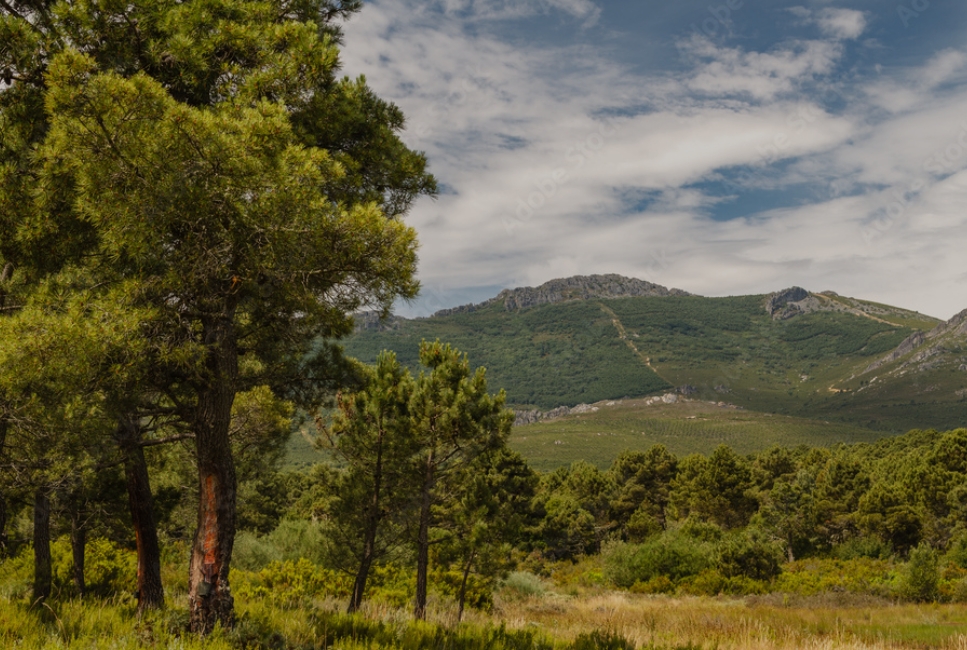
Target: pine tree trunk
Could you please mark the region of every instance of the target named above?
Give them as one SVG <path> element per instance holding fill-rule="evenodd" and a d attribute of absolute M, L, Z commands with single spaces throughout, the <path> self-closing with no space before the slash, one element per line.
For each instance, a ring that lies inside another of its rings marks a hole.
<path fill-rule="evenodd" d="M 197 529 L 194 540 L 189 572 L 189 601 L 191 628 L 193 632 L 204 634 L 211 632 L 218 621 L 226 629 L 234 624 L 233 599 L 229 585 L 229 571 L 236 527 L 236 481 L 234 461 L 229 438 L 231 415 L 237 377 L 237 353 L 232 322 L 228 317 L 202 325 L 208 354 L 206 365 L 209 372 L 207 384 L 199 392 L 194 423 L 199 482 L 199 504 Z"/>
<path fill-rule="evenodd" d="M 161 609 L 164 604 L 164 593 L 161 575 L 160 547 L 147 466 L 141 441 L 141 428 L 136 418 L 124 418 L 118 424 L 118 442 L 123 454 L 126 483 L 137 551 L 137 582 L 136 595 L 139 613 L 147 609 Z"/>
<path fill-rule="evenodd" d="M 80 513 L 73 513 L 71 520 L 71 534 L 70 538 L 71 544 L 73 565 L 72 571 L 73 582 L 77 596 L 83 598 L 86 592 L 85 577 L 85 563 L 87 532 L 86 527 L 81 519 Z"/>
<path fill-rule="evenodd" d="M 7 536 L 6 532 L 7 518 L 7 506 L 2 494 L 0 494 L 0 559 L 4 559 L 7 554 Z"/>
<path fill-rule="evenodd" d="M 7 518 L 7 504 L 5 496 L 0 490 L 0 559 L 6 557 L 7 553 L 7 536 L 6 532 Z M 0 310 L 6 306 L 6 301 L 7 293 L 3 286 L 12 276 L 14 267 L 11 263 L 7 263 L 0 272 Z M 5 443 L 8 430 L 8 423 L 6 418 L 0 417 L 0 461 L 5 457 Z"/>
<path fill-rule="evenodd" d="M 376 540 L 381 519 L 381 501 L 383 474 L 382 463 L 383 437 L 381 433 L 376 444 L 377 450 L 373 476 L 373 492 L 367 515 L 363 552 L 359 567 L 356 576 L 347 612 L 352 613 L 358 611 L 364 597 L 367 578 L 376 554 Z"/>
<path fill-rule="evenodd" d="M 368 574 L 372 565 L 372 554 L 371 547 L 367 541 L 364 550 L 363 558 L 361 559 L 359 568 L 358 568 L 350 601 L 346 612 L 351 614 L 357 611 L 361 605 L 363 600 Z"/>
<path fill-rule="evenodd" d="M 6 531 L 7 521 L 7 502 L 4 494 L 0 490 L 0 559 L 5 558 L 7 553 L 7 535 Z M 5 442 L 8 424 L 5 419 L 0 418 L 0 460 L 4 458 Z M 0 299 L 0 306 L 2 306 L 2 299 Z"/>
<path fill-rule="evenodd" d="M 431 450 L 428 457 L 423 484 L 417 545 L 417 569 L 414 617 L 419 620 L 426 620 L 427 585 L 429 556 L 429 532 L 431 513 L 433 478 L 434 480 L 434 451 Z"/>
<path fill-rule="evenodd" d="M 475 551 L 471 551 L 464 567 L 461 584 L 458 596 L 458 605 L 457 620 L 458 624 L 462 620 L 462 616 L 465 607 L 466 589 L 470 572 L 472 568 L 476 553 Z"/>
<path fill-rule="evenodd" d="M 50 597 L 52 586 L 52 570 L 50 540 L 50 502 L 44 488 L 38 488 L 35 493 L 34 508 L 33 544 L 34 548 L 34 581 L 32 598 L 34 602 L 45 600 Z"/>

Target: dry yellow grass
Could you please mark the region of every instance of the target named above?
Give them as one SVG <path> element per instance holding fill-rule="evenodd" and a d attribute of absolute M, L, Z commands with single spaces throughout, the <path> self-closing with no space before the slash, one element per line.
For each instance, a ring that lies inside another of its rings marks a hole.
<path fill-rule="evenodd" d="M 512 628 L 537 628 L 554 637 L 568 639 L 595 629 L 610 629 L 618 632 L 639 646 L 673 647 L 689 643 L 719 650 L 888 650 L 922 648 L 943 648 L 953 650 L 967 650 L 967 608 L 955 605 L 894 605 L 887 603 L 864 604 L 860 606 L 832 606 L 819 601 L 790 606 L 759 599 L 648 596 L 619 592 L 604 592 L 573 597 L 548 592 L 543 595 L 515 601 L 499 601 L 490 622 L 502 621 Z M 489 617 L 478 615 L 474 617 L 482 622 Z"/>

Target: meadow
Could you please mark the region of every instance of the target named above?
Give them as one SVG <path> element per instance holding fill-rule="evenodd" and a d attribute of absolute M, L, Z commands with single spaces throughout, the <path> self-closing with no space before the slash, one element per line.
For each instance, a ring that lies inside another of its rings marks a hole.
<path fill-rule="evenodd" d="M 336 582 L 307 588 L 307 581 L 277 585 L 275 592 L 260 590 L 265 578 L 255 571 L 234 571 L 238 623 L 232 631 L 219 628 L 206 640 L 187 633 L 186 585 L 177 564 L 166 563 L 169 605 L 167 610 L 136 616 L 134 599 L 122 592 L 106 598 L 54 599 L 44 605 L 33 605 L 21 595 L 23 574 L 7 560 L 0 586 L 0 647 L 32 649 L 89 648 L 119 649 L 152 648 L 229 650 L 238 648 L 415 650 L 426 648 L 448 649 L 583 650 L 603 649 L 680 650 L 890 650 L 934 648 L 956 650 L 967 648 L 967 608 L 960 604 L 914 604 L 840 590 L 817 593 L 777 593 L 739 597 L 647 594 L 615 589 L 604 582 L 601 561 L 590 557 L 576 564 L 564 563 L 552 567 L 547 578 L 524 572 L 511 573 L 496 592 L 489 610 L 470 610 L 458 625 L 453 602 L 437 593 L 431 596 L 428 622 L 412 623 L 409 605 L 376 596 L 352 617 L 342 613 L 345 604 Z"/>
<path fill-rule="evenodd" d="M 644 450 L 659 443 L 678 456 L 696 453 L 708 453 L 720 444 L 728 445 L 743 455 L 774 447 L 825 446 L 841 443 L 872 442 L 883 437 L 885 433 L 850 424 L 759 412 L 738 408 L 726 402 L 712 403 L 700 400 L 681 401 L 673 404 L 648 404 L 646 398 L 597 402 L 596 411 L 515 427 L 509 445 L 526 458 L 531 466 L 544 472 L 580 460 L 585 460 L 605 470 L 623 450 Z"/>

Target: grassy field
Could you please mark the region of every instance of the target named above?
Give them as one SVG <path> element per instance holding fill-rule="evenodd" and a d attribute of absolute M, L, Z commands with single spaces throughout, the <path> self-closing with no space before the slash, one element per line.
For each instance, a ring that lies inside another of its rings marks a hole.
<path fill-rule="evenodd" d="M 783 604 L 782 597 L 725 598 L 649 596 L 615 592 L 605 592 L 600 594 L 571 597 L 549 594 L 507 606 L 506 623 L 512 627 L 536 626 L 568 639 L 594 628 L 613 629 L 640 648 L 671 648 L 688 646 L 705 649 L 765 650 L 836 649 L 866 650 L 920 648 L 967 649 L 967 608 L 954 605 L 892 605 L 888 603 L 834 605 L 831 598 L 801 602 L 797 605 Z"/>
<path fill-rule="evenodd" d="M 764 413 L 695 401 L 647 405 L 644 399 L 599 402 L 597 411 L 513 428 L 510 444 L 536 469 L 549 470 L 579 460 L 586 460 L 604 469 L 624 450 L 644 450 L 655 444 L 664 444 L 673 454 L 708 453 L 720 444 L 726 444 L 742 454 L 777 446 L 826 446 L 837 443 L 872 442 L 886 434 L 853 425 Z"/>
<path fill-rule="evenodd" d="M 47 606 L 35 606 L 0 595 L 0 646 L 27 650 L 109 648 L 113 650 L 144 648 L 228 650 L 237 648 L 415 650 L 426 648 L 529 648 L 545 650 L 569 650 L 576 639 L 604 630 L 643 650 L 921 650 L 925 649 L 964 650 L 967 646 L 967 609 L 960 605 L 895 604 L 828 593 L 808 600 L 778 595 L 739 598 L 650 596 L 608 590 L 600 587 L 563 587 L 534 579 L 539 586 L 528 594 L 506 587 L 496 594 L 492 612 L 468 611 L 462 624 L 456 626 L 453 603 L 431 598 L 428 624 L 413 625 L 408 608 L 367 602 L 360 615 L 349 617 L 340 613 L 345 603 L 327 597 L 287 603 L 271 595 L 236 598 L 238 623 L 234 631 L 219 630 L 205 641 L 184 632 L 187 616 L 182 592 L 173 593 L 168 610 L 138 618 L 131 598 L 54 602 Z M 515 639 L 513 644 L 495 644 L 494 639 Z M 582 649 L 626 646 L 582 645 Z"/>

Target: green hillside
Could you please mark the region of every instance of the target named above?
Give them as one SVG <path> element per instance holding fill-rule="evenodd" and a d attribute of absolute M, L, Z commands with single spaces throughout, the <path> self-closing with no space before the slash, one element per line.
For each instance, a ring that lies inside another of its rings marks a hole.
<path fill-rule="evenodd" d="M 368 363 L 374 362 L 378 352 L 384 348 L 394 350 L 402 363 L 413 369 L 417 368 L 418 347 L 421 340 L 441 339 L 467 353 L 472 365 L 487 367 L 489 385 L 495 389 L 505 388 L 510 402 L 516 405 L 532 405 L 544 409 L 606 399 L 643 395 L 670 388 L 670 384 L 648 368 L 620 338 L 610 316 L 598 301 L 577 301 L 541 306 L 510 312 L 497 303 L 478 310 L 439 317 L 402 321 L 397 330 L 361 332 L 349 340 L 345 347 L 350 354 Z M 666 300 L 662 298 L 639 298 L 627 300 Z"/>
<path fill-rule="evenodd" d="M 547 469 L 581 458 L 605 466 L 623 449 L 641 449 L 660 442 L 676 453 L 708 452 L 721 442 L 747 453 L 772 446 L 817 445 L 866 441 L 916 428 L 950 429 L 967 425 L 967 311 L 947 323 L 916 312 L 826 292 L 813 294 L 797 287 L 773 294 L 709 299 L 614 275 L 567 278 L 534 288 L 509 290 L 482 304 L 448 310 L 433 317 L 409 320 L 398 318 L 379 324 L 372 319 L 345 344 L 349 354 L 372 363 L 381 349 L 394 349 L 403 363 L 415 370 L 420 340 L 446 340 L 468 354 L 472 365 L 487 367 L 490 388 L 506 390 L 509 404 L 520 410 L 598 403 L 598 411 L 515 427 L 512 444 L 536 466 Z M 689 402 L 645 407 L 637 398 L 672 391 L 688 394 Z M 726 402 L 740 408 L 723 408 L 708 403 Z M 609 400 L 619 401 L 615 407 L 600 406 Z"/>

